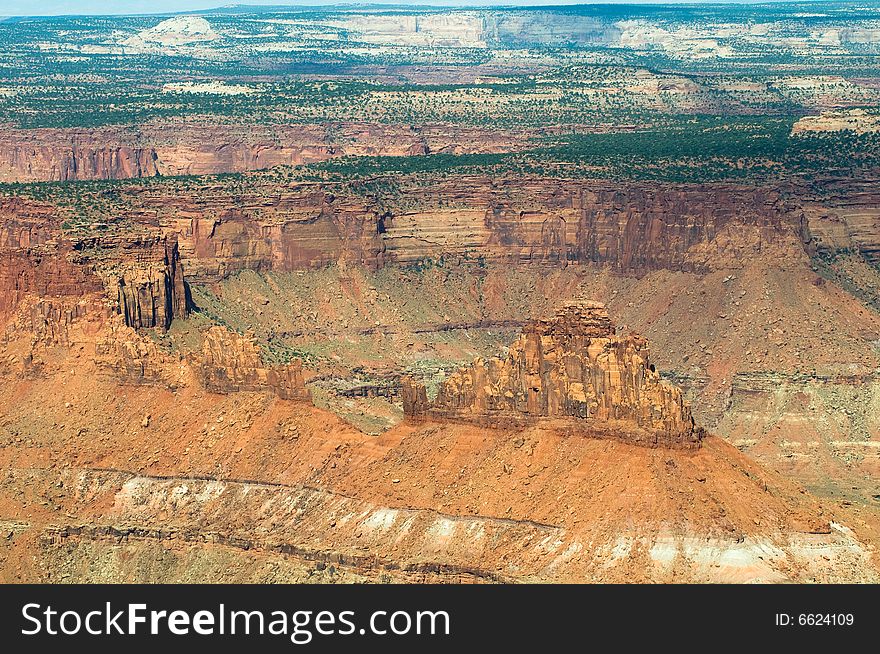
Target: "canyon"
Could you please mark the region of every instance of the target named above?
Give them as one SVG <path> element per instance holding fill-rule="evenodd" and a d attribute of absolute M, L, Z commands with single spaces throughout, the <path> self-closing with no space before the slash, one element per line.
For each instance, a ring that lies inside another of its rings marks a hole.
<path fill-rule="evenodd" d="M 626 184 L 531 178 L 512 180 L 465 176 L 428 185 L 417 178 L 398 178 L 389 190 L 353 182 L 280 184 L 255 176 L 247 196 L 218 182 L 183 190 L 177 184 L 115 187 L 112 192 L 127 209 L 94 218 L 92 223 L 71 228 L 64 205 L 20 198 L 4 199 L 0 278 L 4 280 L 2 314 L 8 317 L 29 294 L 49 299 L 102 293 L 128 327 L 165 329 L 193 312 L 222 315 L 242 332 L 253 329 L 256 343 L 287 348 L 317 347 L 326 333 L 362 344 L 391 365 L 392 395 L 418 358 L 400 358 L 395 347 L 435 348 L 433 334 L 448 333 L 457 339 L 475 331 L 494 334 L 476 353 L 497 356 L 501 332 L 557 310 L 558 303 L 579 296 L 605 301 L 628 329 L 636 329 L 660 346 L 655 355 L 666 374 L 681 385 L 700 419 L 776 465 L 804 473 L 790 436 L 768 450 L 766 432 L 814 422 L 816 401 L 829 420 L 828 459 L 867 472 L 874 469 L 872 401 L 853 403 L 854 392 L 873 397 L 878 321 L 861 306 L 870 297 L 877 232 L 871 227 L 877 201 L 870 184 L 815 181 L 812 189 L 714 185 Z M 438 294 L 430 312 L 394 299 L 426 291 L 430 278 L 451 290 Z M 315 275 L 330 287 L 296 290 L 301 274 Z M 468 361 L 476 351 L 466 347 L 448 355 L 451 363 Z M 342 371 L 321 363 L 317 377 L 339 378 Z M 693 334 L 681 341 L 670 328 L 690 324 Z M 789 388 L 790 397 L 815 397 L 807 402 L 776 397 L 781 388 Z M 251 272 L 264 277 L 255 287 L 243 282 Z M 349 372 L 364 363 L 345 355 Z M 761 375 L 778 380 L 771 395 Z M 801 324 L 800 331 L 785 330 L 785 324 Z M 422 271 L 398 276 L 394 269 Z M 383 295 L 373 288 L 382 277 Z M 776 408 L 755 413 L 754 405 Z M 290 294 L 320 293 L 298 299 Z M 376 343 L 377 333 L 392 341 Z"/>
<path fill-rule="evenodd" d="M 577 431 L 564 421 L 478 426 L 457 417 L 420 416 L 376 437 L 367 436 L 299 394 L 277 392 L 278 369 L 257 362 L 250 347 L 216 327 L 206 330 L 202 357 L 174 357 L 160 352 L 148 331 L 126 326 L 120 315 L 87 309 L 66 324 L 63 337 L 37 337 L 24 320 L 8 327 L 2 342 L 4 362 L 18 357 L 31 363 L 30 370 L 5 370 L 0 391 L 4 405 L 0 506 L 6 516 L 0 554 L 4 581 L 104 581 L 135 580 L 352 582 L 357 581 L 476 582 L 523 581 L 838 581 L 875 579 L 877 574 L 864 534 L 868 527 L 759 467 L 716 436 L 705 436 L 698 447 L 649 446 Z M 556 320 L 556 336 L 585 344 L 584 328 Z M 628 382 L 613 374 L 608 392 L 620 393 Z M 596 338 L 608 340 L 606 319 L 599 319 Z M 607 425 L 611 431 L 636 422 L 637 416 Z M 672 410 L 681 412 L 680 397 L 669 387 Z"/>
<path fill-rule="evenodd" d="M 0 20 L 0 509 L 0 582 L 528 583 L 532 582 L 869 583 L 880 582 L 880 148 L 877 7 L 823 2 L 822 16 L 779 2 L 772 6 L 591 6 L 519 9 L 229 7 L 195 14 Z"/>
<path fill-rule="evenodd" d="M 804 275 L 805 291 L 835 295 L 832 281 L 816 286 L 808 252 L 817 247 L 806 213 L 763 192 L 733 191 L 752 203 L 746 211 L 712 212 L 696 223 L 686 195 L 657 190 L 604 196 L 606 215 L 624 223 L 602 262 L 571 260 L 568 255 L 530 257 L 513 263 L 487 245 L 485 262 L 460 260 L 458 273 L 479 284 L 482 312 L 469 321 L 445 315 L 427 332 L 384 314 L 385 339 L 427 348 L 446 322 L 452 335 L 515 327 L 509 292 L 534 285 L 551 316 L 558 302 L 576 296 L 607 298 L 610 308 L 584 301 L 563 307 L 558 317 L 528 322 L 539 302 L 523 304 L 523 334 L 500 359 L 481 359 L 459 372 L 452 368 L 427 399 L 426 379 L 398 378 L 406 418 L 377 437 L 366 435 L 309 399 L 327 368 L 305 359 L 268 364 L 260 316 L 276 302 L 293 302 L 283 275 L 339 275 L 340 301 L 367 313 L 347 325 L 316 313 L 302 333 L 341 332 L 369 342 L 374 305 L 345 296 L 403 268 L 381 257 L 352 259 L 342 234 L 332 258 L 275 260 L 271 232 L 256 241 L 266 259 L 248 259 L 254 247 L 221 247 L 229 263 L 216 265 L 218 249 L 190 246 L 192 235 L 139 206 L 124 223 L 109 223 L 104 235 L 62 229 L 59 207 L 20 199 L 5 205 L 4 255 L 41 262 L 24 278 L 7 267 L 6 325 L 3 343 L 5 514 L 30 517 L 5 523 L 10 534 L 0 555 L 7 580 L 215 579 L 238 581 L 413 581 L 614 580 L 690 581 L 873 580 L 871 515 L 803 495 L 785 476 L 816 483 L 818 470 L 872 470 L 877 455 L 868 447 L 860 461 L 844 463 L 836 452 L 853 437 L 846 428 L 828 437 L 829 454 L 811 447 L 790 460 L 794 401 L 804 403 L 797 382 L 824 394 L 847 377 L 763 377 L 744 364 L 731 382 L 729 408 L 713 415 L 716 384 L 711 356 L 698 348 L 691 362 L 706 359 L 706 379 L 680 375 L 684 395 L 659 377 L 640 337 L 619 335 L 608 315 L 612 308 L 624 324 L 657 334 L 656 304 L 693 306 L 687 293 L 709 282 L 728 289 L 731 276 Z M 265 275 L 268 297 L 250 292 L 244 309 L 256 331 L 244 336 L 217 325 L 176 333 L 201 315 L 205 288 L 231 303 L 241 275 Z M 648 197 L 681 204 L 689 229 L 666 229 L 659 210 L 650 230 L 640 229 Z M 718 415 L 724 432 L 784 475 L 758 468 L 745 455 L 697 425 Z M 321 213 L 327 191 L 311 186 L 282 212 Z M 764 435 L 770 395 L 783 404 L 785 442 Z M 659 363 L 681 371 L 688 351 L 664 333 Z M 448 294 L 456 283 L 440 265 L 412 275 L 446 275 L 450 290 L 437 290 L 439 307 L 468 306 Z M 706 254 L 749 250 L 749 266 Z M 372 250 L 383 252 L 377 221 L 369 229 Z M 155 193 L 131 190 L 148 207 L 159 206 Z M 79 275 L 58 284 L 59 264 Z M 685 401 L 686 394 L 698 401 L 695 421 Z M 571 484 L 597 491 L 589 502 Z M 262 502 L 277 504 L 279 513 L 263 515 Z M 744 296 L 731 287 L 731 313 Z M 29 552 L 41 552 L 42 567 L 28 563 Z M 58 456 L 67 463 L 59 470 L 45 464 Z M 322 306 L 300 293 L 302 308 Z M 861 320 L 859 328 L 880 330 L 880 324 Z M 623 260 L 643 262 L 620 271 Z M 769 370 L 788 367 L 783 356 Z M 828 350 L 832 368 L 841 355 Z M 26 478 L 32 490 L 18 494 Z"/>

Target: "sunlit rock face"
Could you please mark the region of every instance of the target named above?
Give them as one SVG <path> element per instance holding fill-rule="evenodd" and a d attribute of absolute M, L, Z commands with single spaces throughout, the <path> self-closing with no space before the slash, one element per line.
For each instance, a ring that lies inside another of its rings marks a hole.
<path fill-rule="evenodd" d="M 679 389 L 663 381 L 649 360 L 647 341 L 638 335 L 619 336 L 603 304 L 593 302 L 580 302 L 567 305 L 549 320 L 538 320 L 528 325 L 503 358 L 480 359 L 449 376 L 442 385 L 434 402 L 426 405 L 418 385 L 407 384 L 405 411 L 416 419 L 425 417 L 455 419 L 498 425 L 538 418 L 576 418 L 580 427 L 613 433 L 624 439 L 646 444 L 694 447 L 699 445 L 703 432 L 697 428 Z"/>

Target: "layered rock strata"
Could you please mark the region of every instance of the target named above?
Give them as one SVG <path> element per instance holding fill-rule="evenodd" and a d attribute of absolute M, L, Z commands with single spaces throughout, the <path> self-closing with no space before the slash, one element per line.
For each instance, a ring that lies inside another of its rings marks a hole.
<path fill-rule="evenodd" d="M 176 238 L 156 235 L 121 243 L 120 266 L 114 273 L 119 309 L 127 325 L 136 328 L 147 328 L 158 327 L 167 329 L 175 317 L 186 318 L 190 304 L 187 285 L 184 279 L 183 267 L 180 260 Z"/>
<path fill-rule="evenodd" d="M 94 131 L 86 130 L 41 130 L 5 130 L 0 137 L 0 182 L 64 181 L 145 177 L 158 175 L 157 154 L 152 147 L 139 144 L 134 136 L 127 134 L 121 138 L 109 130 Z"/>
<path fill-rule="evenodd" d="M 720 184 L 707 186 L 634 184 L 623 187 L 605 182 L 523 179 L 512 188 L 498 180 L 476 179 L 445 182 L 430 188 L 416 189 L 406 197 L 420 209 L 390 211 L 382 226 L 386 260 L 402 263 L 451 255 L 477 257 L 509 263 L 541 263 L 545 264 L 590 263 L 605 265 L 623 273 L 642 274 L 659 268 L 698 272 L 737 264 L 744 257 L 772 248 L 797 248 L 804 232 L 804 217 L 798 206 L 775 190 Z"/>
<path fill-rule="evenodd" d="M 726 185 L 703 186 L 634 184 L 622 189 L 607 182 L 536 179 L 505 180 L 480 177 L 462 177 L 427 185 L 402 180 L 397 195 L 353 183 L 298 183 L 290 186 L 256 185 L 245 193 L 232 195 L 221 185 L 208 184 L 194 189 L 173 189 L 159 184 L 120 190 L 120 197 L 128 207 L 124 225 L 131 233 L 104 232 L 70 242 L 87 266 L 89 251 L 101 251 L 104 261 L 131 262 L 150 269 L 105 276 L 130 325 L 137 327 L 168 326 L 170 317 L 184 315 L 181 261 L 191 282 L 213 282 L 243 270 L 286 272 L 313 269 L 341 261 L 374 269 L 390 264 L 407 265 L 450 257 L 464 262 L 543 265 L 596 264 L 624 274 L 642 275 L 657 270 L 699 272 L 740 267 L 747 258 L 771 251 L 781 259 L 800 257 L 811 235 L 798 202 L 774 190 Z M 33 268 L 26 259 L 62 240 L 57 208 L 14 200 L 1 205 L 0 254 L 10 260 L 6 268 Z M 5 299 L 26 292 L 13 290 Z M 36 284 L 25 279 L 17 286 Z M 115 288 L 121 278 L 126 288 Z"/>
<path fill-rule="evenodd" d="M 201 355 L 195 357 L 195 366 L 200 372 L 203 383 L 208 390 L 223 394 L 241 391 L 256 391 L 269 390 L 281 399 L 300 400 L 309 400 L 311 396 L 304 383 L 301 360 L 295 359 L 288 364 L 268 365 L 263 362 L 258 348 L 250 338 L 232 332 L 222 327 L 214 327 L 209 329 L 205 335 Z"/>
<path fill-rule="evenodd" d="M 172 390 L 199 381 L 209 391 L 221 394 L 228 394 L 242 391 L 269 392 L 282 399 L 310 401 L 311 396 L 304 383 L 302 366 L 300 360 L 293 360 L 288 364 L 268 365 L 263 362 L 259 349 L 248 336 L 243 336 L 216 326 L 204 332 L 201 351 L 194 352 L 185 357 L 179 353 L 165 351 L 154 340 L 126 325 L 117 316 L 110 329 L 96 342 L 96 363 L 101 370 L 123 384 L 163 386 Z"/>
<path fill-rule="evenodd" d="M 62 237 L 56 207 L 18 198 L 1 198 L 0 203 L 0 319 L 10 316 L 26 296 L 31 295 L 42 298 L 83 297 L 104 287 L 91 262 L 82 261 L 73 243 Z"/>
<path fill-rule="evenodd" d="M 269 187 L 229 199 L 221 188 L 204 188 L 197 194 L 184 193 L 173 199 L 150 188 L 133 198 L 133 216 L 157 222 L 166 233 L 179 235 L 181 254 L 192 281 L 212 281 L 244 269 L 286 271 L 310 269 L 342 260 L 376 269 L 388 264 L 412 265 L 419 262 L 452 258 L 473 262 L 552 265 L 591 264 L 607 266 L 621 273 L 641 275 L 656 270 L 702 271 L 740 267 L 744 259 L 772 250 L 782 257 L 798 257 L 808 233 L 798 203 L 773 190 L 723 184 L 704 186 L 633 184 L 623 189 L 610 183 L 539 179 L 497 180 L 481 177 L 461 177 L 429 185 L 401 182 L 396 195 L 351 184 L 301 183 L 282 188 Z"/>
<path fill-rule="evenodd" d="M 40 297 L 82 297 L 103 288 L 101 281 L 90 266 L 78 265 L 70 261 L 71 247 L 66 242 L 33 249 L 13 250 L 0 249 L 0 318 L 9 315 L 28 294 Z"/>
<path fill-rule="evenodd" d="M 449 376 L 443 383 L 435 400 L 428 404 L 424 388 L 409 379 L 403 381 L 404 410 L 409 417 L 417 420 L 426 418 L 469 421 L 489 426 L 516 424 L 542 418 L 574 419 L 572 423 L 585 430 L 642 444 L 689 448 L 698 447 L 704 431 L 695 426 L 690 409 L 679 389 L 663 381 L 649 360 L 647 341 L 637 335 L 618 336 L 603 304 L 591 302 L 567 304 L 553 319 L 535 321 L 528 325 L 503 358 L 481 359 Z"/>
<path fill-rule="evenodd" d="M 270 168 L 275 166 L 309 164 L 340 156 L 403 156 L 439 153 L 501 152 L 520 146 L 527 141 L 527 134 L 475 128 L 435 125 L 416 127 L 405 125 L 382 125 L 363 123 L 332 123 L 321 125 L 276 125 L 272 126 L 232 125 L 205 126 L 186 124 L 149 124 L 138 128 L 110 127 L 93 130 L 77 129 L 6 129 L 0 136 L 0 182 L 65 181 L 136 178 L 141 177 L 235 173 Z"/>
<path fill-rule="evenodd" d="M 112 324 L 110 332 L 96 342 L 96 362 L 98 367 L 109 374 L 120 383 L 132 385 L 161 385 L 171 388 L 175 387 L 181 372 L 186 372 L 181 369 L 182 357 L 165 352 L 154 341 L 139 334 L 131 327 L 123 324 L 117 315 L 116 322 Z"/>
<path fill-rule="evenodd" d="M 60 215 L 55 207 L 18 198 L 0 200 L 0 318 L 11 315 L 26 295 L 44 298 L 82 298 L 102 290 L 115 303 L 126 324 L 135 328 L 168 328 L 174 318 L 186 318 L 191 303 L 175 234 L 165 235 L 155 230 L 139 229 L 131 233 L 117 232 L 80 236 L 62 229 Z"/>
<path fill-rule="evenodd" d="M 811 237 L 811 246 L 821 256 L 833 256 L 846 253 L 857 253 L 876 267 L 880 262 L 880 179 L 861 181 L 854 180 L 838 181 L 825 180 L 813 184 L 821 191 L 805 198 L 804 204 Z"/>

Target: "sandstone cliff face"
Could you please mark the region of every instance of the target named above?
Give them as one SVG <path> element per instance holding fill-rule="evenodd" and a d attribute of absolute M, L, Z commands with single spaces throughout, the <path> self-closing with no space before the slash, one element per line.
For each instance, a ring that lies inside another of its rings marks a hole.
<path fill-rule="evenodd" d="M 56 235 L 59 223 L 56 208 L 52 205 L 40 203 L 16 197 L 0 198 L 0 250 L 9 250 L 22 249 L 44 245 Z"/>
<path fill-rule="evenodd" d="M 501 152 L 525 141 L 525 137 L 516 133 L 450 126 L 423 126 L 342 123 L 321 125 L 239 126 L 235 125 L 214 127 L 186 126 L 171 129 L 156 127 L 145 129 L 142 138 L 153 144 L 156 154 L 156 169 L 160 175 L 198 175 L 258 170 L 283 165 L 291 166 L 314 163 L 341 156 L 404 156 L 443 152 L 448 153 Z"/>
<path fill-rule="evenodd" d="M 609 183 L 539 179 L 499 180 L 465 177 L 429 185 L 403 183 L 396 198 L 352 184 L 299 183 L 293 186 L 266 187 L 233 197 L 221 186 L 204 186 L 172 196 L 160 185 L 131 190 L 129 220 L 136 224 L 135 234 L 107 234 L 72 243 L 83 270 L 45 274 L 57 280 L 72 279 L 74 287 L 82 285 L 92 251 L 102 252 L 101 276 L 131 327 L 167 327 L 174 316 L 186 316 L 182 261 L 189 281 L 214 282 L 242 270 L 287 271 L 312 269 L 341 261 L 374 269 L 389 264 L 405 265 L 446 257 L 505 264 L 519 263 L 560 266 L 572 263 L 604 265 L 622 273 L 641 275 L 654 270 L 702 271 L 740 267 L 746 258 L 770 250 L 782 257 L 803 256 L 804 220 L 797 206 L 774 191 L 725 185 L 695 187 L 643 184 L 620 189 Z M 37 284 L 32 268 L 61 266 L 68 255 L 50 257 L 37 265 L 38 248 L 64 242 L 54 207 L 14 200 L 0 204 L 0 256 L 5 258 L 4 302 L 10 304 Z"/>
<path fill-rule="evenodd" d="M 642 444 L 698 448 L 703 432 L 696 427 L 689 408 L 678 389 L 662 380 L 649 361 L 647 342 L 639 336 L 619 337 L 603 305 L 591 302 L 567 305 L 553 319 L 536 321 L 527 326 L 504 358 L 478 359 L 469 367 L 450 375 L 442 385 L 434 402 L 426 406 L 422 390 L 409 381 L 404 384 L 405 411 L 411 416 L 473 421 L 492 426 L 538 418 L 575 418 L 584 429 L 618 433 L 621 438 Z"/>
<path fill-rule="evenodd" d="M 178 251 L 176 238 L 152 236 L 121 242 L 120 264 L 109 277 L 115 280 L 119 309 L 124 318 L 126 325 L 137 328 L 147 328 L 158 327 L 167 329 L 175 317 L 186 318 L 189 308 L 188 292 Z"/>
<path fill-rule="evenodd" d="M 236 334 L 221 327 L 213 327 L 206 333 L 201 354 L 194 359 L 195 366 L 200 372 L 205 387 L 211 391 L 224 394 L 242 391 L 254 391 L 269 390 L 282 399 L 309 400 L 310 394 L 304 383 L 301 361 L 295 359 L 286 365 L 269 366 L 263 363 L 258 347 L 247 337 Z"/>
<path fill-rule="evenodd" d="M 403 405 L 404 414 L 412 419 L 418 420 L 426 416 L 431 408 L 427 395 L 425 386 L 419 383 L 410 376 L 403 376 L 400 381 L 400 393 Z"/>
<path fill-rule="evenodd" d="M 59 244 L 32 250 L 0 251 L 0 317 L 8 316 L 26 295 L 31 294 L 41 297 L 80 297 L 103 288 L 101 282 L 91 267 L 78 265 L 68 260 L 71 253 L 69 244 Z"/>
<path fill-rule="evenodd" d="M 809 219 L 809 229 L 797 199 L 787 199 L 779 191 L 722 184 L 699 187 L 632 183 L 623 190 L 610 183 L 529 178 L 514 180 L 462 177 L 426 185 L 403 180 L 395 193 L 372 190 L 358 183 L 300 183 L 290 186 L 263 186 L 233 197 L 222 185 L 207 185 L 169 197 L 168 189 L 158 185 L 128 190 L 129 216 L 139 235 L 100 235 L 80 250 L 99 249 L 118 261 L 134 261 L 142 269 L 109 280 L 111 296 L 118 297 L 131 326 L 167 326 L 172 315 L 182 316 L 182 260 L 189 280 L 211 283 L 242 270 L 287 271 L 313 269 L 340 261 L 375 269 L 388 264 L 406 265 L 448 257 L 474 261 L 565 266 L 571 263 L 604 265 L 620 273 L 641 275 L 654 270 L 705 271 L 740 267 L 745 259 L 771 250 L 781 257 L 800 257 L 811 231 L 829 242 L 857 240 L 871 249 L 870 209 L 854 209 L 863 227 L 835 232 L 832 222 Z M 21 254 L 62 238 L 56 208 L 18 200 L 0 202 L 0 251 Z M 163 244 L 150 240 L 159 232 L 167 237 Z M 115 289 L 120 277 L 126 289 Z"/>
<path fill-rule="evenodd" d="M 118 179 L 153 176 L 158 173 L 156 162 L 157 155 L 153 147 L 137 145 L 135 138 L 127 133 L 123 139 L 105 130 L 96 133 L 90 130 L 9 130 L 0 134 L 0 182 L 63 181 L 105 179 Z"/>
<path fill-rule="evenodd" d="M 230 208 L 224 199 L 200 204 L 186 200 L 170 211 L 163 204 L 163 198 L 149 198 L 145 205 L 160 215 L 159 221 L 166 233 L 179 235 L 181 255 L 186 261 L 189 278 L 198 281 L 216 281 L 241 270 L 276 271 L 304 270 L 324 266 L 343 259 L 354 264 L 375 268 L 384 263 L 383 246 L 378 227 L 380 215 L 360 199 L 340 197 L 316 185 L 301 185 L 294 193 L 286 192 L 270 198 L 252 196 L 238 198 L 235 207 Z"/>
<path fill-rule="evenodd" d="M 401 156 L 441 152 L 461 153 L 505 151 L 525 141 L 525 136 L 516 133 L 463 127 L 388 125 L 349 123 L 318 125 L 284 125 L 268 126 L 234 125 L 204 126 L 172 123 L 145 125 L 139 128 L 5 130 L 0 135 L 0 182 L 62 181 L 135 178 L 139 177 L 233 173 L 270 168 L 275 166 L 308 164 L 340 156 Z"/>
<path fill-rule="evenodd" d="M 610 183 L 536 179 L 500 180 L 462 177 L 428 186 L 402 183 L 397 198 L 343 184 L 298 184 L 270 193 L 236 196 L 233 210 L 219 192 L 208 199 L 184 196 L 172 200 L 145 192 L 137 211 L 154 218 L 166 233 L 179 233 L 181 253 L 191 280 L 212 281 L 243 269 L 290 271 L 317 267 L 341 260 L 373 268 L 450 257 L 475 261 L 563 266 L 573 263 L 601 264 L 623 273 L 640 275 L 660 269 L 698 272 L 740 267 L 744 258 L 772 250 L 783 256 L 802 256 L 805 231 L 803 215 L 796 203 L 771 190 L 723 185 L 697 187 L 643 184 L 620 189 Z"/>
<path fill-rule="evenodd" d="M 515 49 L 543 45 L 568 46 L 575 44 L 612 44 L 619 40 L 621 29 L 610 22 L 588 16 L 523 11 L 509 12 L 486 11 L 463 14 L 444 13 L 417 15 L 351 15 L 340 19 L 327 21 L 327 25 L 343 29 L 349 34 L 346 38 L 359 42 L 417 46 L 484 48 L 490 46 Z"/>
<path fill-rule="evenodd" d="M 155 232 L 111 234 L 78 238 L 61 230 L 57 209 L 51 206 L 15 198 L 0 202 L 0 318 L 10 315 L 27 294 L 43 298 L 80 298 L 103 290 L 109 299 L 115 300 L 126 324 L 136 328 L 169 327 L 173 318 L 187 316 L 190 302 L 175 235 L 166 236 Z"/>
<path fill-rule="evenodd" d="M 571 14 L 556 14 L 549 12 L 517 11 L 515 12 L 487 12 L 485 16 L 486 37 L 490 44 L 496 47 L 517 48 L 541 46 L 602 45 L 613 45 L 619 41 L 622 31 L 616 24 L 591 16 Z"/>
<path fill-rule="evenodd" d="M 62 238 L 56 209 L 52 206 L 17 198 L 0 199 L 0 319 L 8 317 L 28 294 L 45 298 L 82 297 L 102 288 L 102 283 L 93 266 L 78 261 L 76 252 L 72 243 Z"/>
<path fill-rule="evenodd" d="M 858 253 L 873 265 L 880 263 L 880 196 L 878 180 L 863 182 L 848 180 L 844 182 L 825 182 L 821 185 L 822 197 L 806 199 L 805 206 L 809 229 L 812 239 L 811 244 L 819 254 L 832 255 L 848 252 Z"/>
<path fill-rule="evenodd" d="M 562 264 L 569 262 L 605 264 L 621 272 L 639 274 L 658 269 L 698 271 L 738 265 L 743 256 L 774 247 L 798 249 L 804 230 L 802 213 L 776 191 L 721 184 L 706 186 L 631 184 L 623 188 L 604 182 L 578 182 L 525 179 L 510 187 L 487 179 L 459 180 L 408 193 L 408 200 L 424 209 L 393 213 L 384 221 L 386 260 L 404 263 L 451 254 L 477 256 L 499 261 Z"/>

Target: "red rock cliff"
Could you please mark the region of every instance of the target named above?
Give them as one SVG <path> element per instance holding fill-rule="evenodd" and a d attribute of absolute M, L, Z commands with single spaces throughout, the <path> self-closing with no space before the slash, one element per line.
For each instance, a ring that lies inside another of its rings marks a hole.
<path fill-rule="evenodd" d="M 119 263 L 110 276 L 115 282 L 120 313 L 124 316 L 126 325 L 136 328 L 147 328 L 158 327 L 167 329 L 175 317 L 186 318 L 189 308 L 188 292 L 178 251 L 176 238 L 158 235 L 126 240 L 119 244 Z"/>
<path fill-rule="evenodd" d="M 202 126 L 183 123 L 154 123 L 135 128 L 113 127 L 94 129 L 8 129 L 0 133 L 0 182 L 61 181 L 134 178 L 139 177 L 233 173 L 264 169 L 276 166 L 314 163 L 338 156 L 402 156 L 441 152 L 462 153 L 503 151 L 525 142 L 526 136 L 502 131 L 450 126 L 413 126 L 346 123 L 319 125 L 275 125 L 271 126 L 233 125 Z"/>
<path fill-rule="evenodd" d="M 391 263 L 407 265 L 427 259 L 455 257 L 476 261 L 564 266 L 573 263 L 593 263 L 634 275 L 660 269 L 696 271 L 739 267 L 744 259 L 767 250 L 794 257 L 803 252 L 804 220 L 797 203 L 783 198 L 778 191 L 722 184 L 702 186 L 634 184 L 621 189 L 608 182 L 581 182 L 546 179 L 493 180 L 486 178 L 457 178 L 430 185 L 402 182 L 397 197 L 360 188 L 355 184 L 298 184 L 224 198 L 222 189 L 209 189 L 171 199 L 145 192 L 136 211 L 157 222 L 168 233 L 179 234 L 181 255 L 193 280 L 209 282 L 244 269 L 288 271 L 322 266 L 340 260 L 376 268 Z"/>
<path fill-rule="evenodd" d="M 111 233 L 94 236 L 79 237 L 61 229 L 59 215 L 54 207 L 20 199 L 0 200 L 0 318 L 10 315 L 27 294 L 42 297 L 80 297 L 103 290 L 109 299 L 116 301 L 126 324 L 134 328 L 169 327 L 173 318 L 187 316 L 190 303 L 175 234 L 163 235 L 155 231 L 143 230 L 139 233 Z"/>
<path fill-rule="evenodd" d="M 61 235 L 55 207 L 17 198 L 0 200 L 0 319 L 9 316 L 27 295 L 51 298 L 66 297 L 82 297 L 102 288 L 102 283 L 93 266 L 80 261 L 73 244 Z"/>

